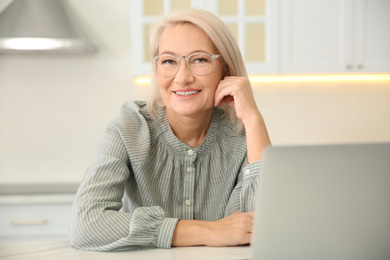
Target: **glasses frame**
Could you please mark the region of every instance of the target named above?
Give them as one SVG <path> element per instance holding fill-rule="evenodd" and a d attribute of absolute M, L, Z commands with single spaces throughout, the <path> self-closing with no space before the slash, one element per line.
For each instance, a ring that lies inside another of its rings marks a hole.
<path fill-rule="evenodd" d="M 162 77 L 167 78 L 171 78 L 176 76 L 179 71 L 181 64 L 179 59 L 184 58 L 186 61 L 187 68 L 190 73 L 196 76 L 203 76 L 207 75 L 212 71 L 214 64 L 214 60 L 218 58 L 222 58 L 222 54 L 211 54 L 204 52 L 195 52 L 188 56 L 179 56 L 179 57 L 169 54 L 164 54 L 156 56 L 155 57 L 151 59 L 151 61 L 156 72 L 156 73 Z M 199 54 L 203 54 L 209 56 L 211 59 L 211 65 L 210 69 L 207 73 L 203 74 L 197 74 L 192 72 L 189 65 L 189 61 L 191 57 Z M 156 60 L 162 56 L 169 56 L 176 60 L 177 64 L 177 69 L 175 73 L 171 76 L 164 76 L 158 73 L 158 70 L 156 64 Z"/>

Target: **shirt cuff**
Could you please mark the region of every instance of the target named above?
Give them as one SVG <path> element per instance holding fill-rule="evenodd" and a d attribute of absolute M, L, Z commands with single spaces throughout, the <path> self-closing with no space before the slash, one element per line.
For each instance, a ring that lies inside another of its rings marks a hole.
<path fill-rule="evenodd" d="M 172 239 L 174 231 L 176 227 L 176 225 L 179 219 L 177 218 L 165 218 L 162 223 L 157 236 L 156 247 L 158 248 L 162 248 L 167 249 L 171 248 Z"/>
<path fill-rule="evenodd" d="M 246 179 L 253 178 L 260 175 L 262 167 L 262 161 L 260 160 L 255 162 L 254 162 L 245 166 L 243 169 L 243 178 Z"/>

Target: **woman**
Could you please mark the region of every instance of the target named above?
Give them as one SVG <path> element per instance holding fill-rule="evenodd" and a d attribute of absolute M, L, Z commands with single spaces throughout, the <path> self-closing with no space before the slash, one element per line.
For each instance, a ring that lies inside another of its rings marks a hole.
<path fill-rule="evenodd" d="M 206 11 L 191 9 L 176 12 L 157 23 L 151 35 L 151 50 L 153 57 L 152 94 L 148 102 L 130 101 L 125 103 L 116 119 L 109 124 L 93 163 L 88 169 L 75 198 L 69 235 L 72 246 L 85 250 L 112 251 L 197 245 L 224 246 L 246 244 L 251 241 L 255 199 L 261 167 L 261 157 L 264 149 L 270 142 L 263 119 L 256 105 L 240 52 L 230 32 L 219 18 Z"/>

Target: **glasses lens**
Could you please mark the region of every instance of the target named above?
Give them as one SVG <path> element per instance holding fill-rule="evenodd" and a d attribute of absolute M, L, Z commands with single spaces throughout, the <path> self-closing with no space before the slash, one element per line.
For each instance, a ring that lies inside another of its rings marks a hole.
<path fill-rule="evenodd" d="M 175 75 L 178 69 L 178 64 L 176 58 L 176 57 L 169 55 L 161 55 L 160 57 L 155 60 L 155 67 L 157 72 L 160 76 L 167 77 L 171 77 Z"/>
<path fill-rule="evenodd" d="M 199 76 L 208 74 L 211 70 L 213 65 L 213 61 L 211 56 L 207 54 L 203 53 L 195 53 L 189 57 L 188 63 L 189 65 L 189 70 L 194 74 Z"/>

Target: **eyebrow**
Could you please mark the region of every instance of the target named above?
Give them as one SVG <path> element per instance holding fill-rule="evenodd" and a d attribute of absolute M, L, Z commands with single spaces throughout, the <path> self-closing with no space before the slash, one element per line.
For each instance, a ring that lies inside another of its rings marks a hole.
<path fill-rule="evenodd" d="M 160 55 L 165 54 L 174 55 L 172 56 L 177 56 L 176 53 L 175 53 L 171 51 L 165 51 L 159 54 Z M 195 50 L 191 52 L 190 53 L 188 56 L 194 53 L 200 52 L 203 53 L 210 53 L 210 52 L 203 50 Z"/>

